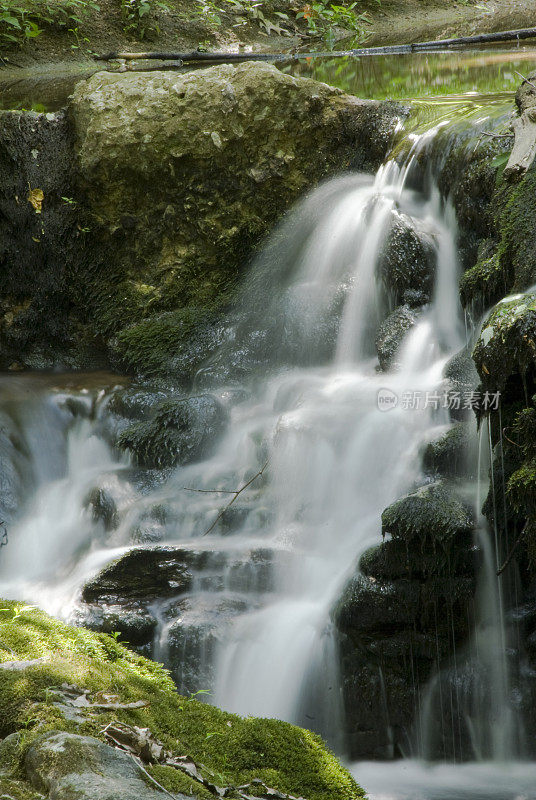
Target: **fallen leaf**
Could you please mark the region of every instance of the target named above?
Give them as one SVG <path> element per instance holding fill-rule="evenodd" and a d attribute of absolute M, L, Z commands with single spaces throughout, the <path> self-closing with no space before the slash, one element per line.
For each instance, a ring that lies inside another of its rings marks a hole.
<path fill-rule="evenodd" d="M 40 189 L 30 189 L 28 197 L 28 202 L 32 205 L 36 213 L 38 214 L 42 213 L 42 206 L 44 199 L 44 192 Z"/>

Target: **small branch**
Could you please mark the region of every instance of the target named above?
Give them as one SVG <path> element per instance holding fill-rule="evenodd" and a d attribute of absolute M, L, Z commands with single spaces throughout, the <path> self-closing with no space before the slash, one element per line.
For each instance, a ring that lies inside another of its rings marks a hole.
<path fill-rule="evenodd" d="M 269 458 L 263 466 L 250 480 L 234 493 L 234 497 L 230 501 L 220 512 L 210 527 L 202 536 L 207 536 L 212 531 L 225 513 L 235 501 L 242 492 L 246 489 L 258 478 L 263 474 L 269 463 Z"/>
<path fill-rule="evenodd" d="M 527 532 L 528 526 L 528 520 L 527 520 L 521 532 L 517 538 L 507 557 L 505 561 L 496 574 L 499 576 L 503 573 L 510 563 L 519 545 Z"/>
<path fill-rule="evenodd" d="M 236 490 L 228 490 L 206 489 L 198 489 L 190 487 L 183 487 L 183 490 L 200 493 L 215 493 L 236 494 Z"/>
<path fill-rule="evenodd" d="M 522 446 L 520 445 L 509 438 L 506 434 L 506 428 L 503 428 L 502 433 L 503 437 L 510 443 L 515 446 L 519 448 Z"/>
<path fill-rule="evenodd" d="M 522 74 L 516 70 L 513 70 L 515 74 L 522 78 L 523 82 L 529 85 L 535 89 L 536 89 L 536 85 Z"/>
<path fill-rule="evenodd" d="M 484 131 L 480 131 L 479 137 L 473 150 L 473 153 L 476 152 L 482 141 L 483 137 L 487 137 L 491 139 L 512 138 L 514 137 L 514 133 L 497 134 Z"/>
<path fill-rule="evenodd" d="M 511 138 L 515 135 L 513 133 L 501 134 L 497 134 L 483 131 L 480 135 L 481 137 L 486 136 L 487 136 L 494 139 L 503 138 Z"/>

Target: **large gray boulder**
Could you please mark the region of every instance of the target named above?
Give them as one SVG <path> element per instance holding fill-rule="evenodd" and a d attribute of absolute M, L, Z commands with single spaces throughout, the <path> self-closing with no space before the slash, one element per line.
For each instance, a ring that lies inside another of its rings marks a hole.
<path fill-rule="evenodd" d="M 100 73 L 77 85 L 67 113 L 0 112 L 0 266 L 4 282 L 0 294 L 0 368 L 102 367 L 108 364 L 143 375 L 181 374 L 188 384 L 222 339 L 221 309 L 234 299 L 241 272 L 266 233 L 300 195 L 328 176 L 349 169 L 374 171 L 386 156 L 398 121 L 408 110 L 392 104 L 358 100 L 324 84 L 290 76 L 266 64 L 250 63 L 237 66 L 223 65 L 184 74 L 165 72 L 126 74 Z"/>
<path fill-rule="evenodd" d="M 236 66 L 222 65 L 184 74 L 165 72 L 126 74 L 101 73 L 77 85 L 70 106 L 79 176 L 89 213 L 92 238 L 105 248 L 113 241 L 113 257 L 108 259 L 102 285 L 90 293 L 99 318 L 125 333 L 113 341 L 116 364 L 136 369 L 141 358 L 163 364 L 169 352 L 169 362 L 181 363 L 181 342 L 207 326 L 207 313 L 229 298 L 239 273 L 257 244 L 292 202 L 322 179 L 348 169 L 375 170 L 388 151 L 398 119 L 406 112 L 402 107 L 357 99 L 325 84 L 284 74 L 273 66 L 254 62 Z M 151 325 L 143 321 L 150 313 Z"/>
<path fill-rule="evenodd" d="M 99 74 L 77 85 L 69 110 L 76 130 L 79 171 L 95 216 L 128 247 L 134 257 L 130 277 L 136 281 L 137 271 L 143 265 L 143 285 L 134 289 L 158 301 L 162 288 L 173 282 L 176 293 L 181 290 L 204 297 L 213 293 L 221 280 L 222 266 L 242 259 L 248 243 L 267 229 L 290 202 L 324 176 L 351 166 L 374 169 L 383 159 L 397 120 L 394 109 L 352 97 L 328 85 L 284 74 L 273 66 L 261 62 L 238 65 L 222 65 L 180 75 L 168 71 L 145 74 Z M 188 268 L 200 270 L 200 284 L 192 287 Z"/>
<path fill-rule="evenodd" d="M 26 755 L 25 764 L 26 775 L 32 786 L 55 800 L 137 800 L 169 800 L 169 795 L 152 785 L 146 775 L 128 754 L 111 747 L 94 738 L 60 732 L 42 737 L 33 744 Z M 179 800 L 185 800 L 185 795 L 174 795 Z"/>

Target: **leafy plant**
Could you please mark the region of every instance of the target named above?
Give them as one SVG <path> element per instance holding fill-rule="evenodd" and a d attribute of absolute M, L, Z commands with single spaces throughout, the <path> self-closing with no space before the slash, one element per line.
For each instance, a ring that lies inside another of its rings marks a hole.
<path fill-rule="evenodd" d="M 334 29 L 338 27 L 354 32 L 360 37 L 364 37 L 367 26 L 372 22 L 366 13 L 360 13 L 356 12 L 357 1 L 348 6 L 335 4 L 319 0 L 310 4 L 306 4 L 296 15 L 296 19 L 302 19 L 306 21 L 309 35 L 320 36 L 329 41 L 334 41 L 335 35 Z"/>
<path fill-rule="evenodd" d="M 98 3 L 93 0 L 17 0 L 0 0 L 0 45 L 20 45 L 42 34 L 45 27 L 54 25 L 60 27 L 72 29 L 79 25 L 88 13 L 101 10 Z"/>
<path fill-rule="evenodd" d="M 268 35 L 274 33 L 278 35 L 291 35 L 289 31 L 282 27 L 280 22 L 274 22 L 266 17 L 262 7 L 262 2 L 252 2 L 252 0 L 223 0 L 230 5 L 235 13 L 241 14 L 252 22 L 256 22 L 261 29 Z M 289 20 L 288 14 L 274 10 L 273 14 L 284 21 Z M 247 24 L 245 18 L 241 24 Z"/>
<path fill-rule="evenodd" d="M 166 3 L 161 0 L 121 0 L 121 10 L 124 23 L 125 32 L 135 33 L 141 40 L 150 29 L 158 30 L 158 26 L 150 22 L 150 16 L 155 9 L 167 11 L 169 8 Z"/>

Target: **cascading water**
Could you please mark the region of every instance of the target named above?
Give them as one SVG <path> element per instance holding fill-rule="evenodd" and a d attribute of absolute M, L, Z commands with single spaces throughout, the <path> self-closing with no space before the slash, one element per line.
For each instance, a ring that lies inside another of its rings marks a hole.
<path fill-rule="evenodd" d="M 285 407 L 280 415 L 270 454 L 271 485 L 265 491 L 270 506 L 277 509 L 270 537 L 292 547 L 292 565 L 280 569 L 277 597 L 235 622 L 219 655 L 216 702 L 241 714 L 272 715 L 318 729 L 334 743 L 343 728 L 337 674 L 338 655 L 330 618 L 331 610 L 364 550 L 381 540 L 380 519 L 383 508 L 420 481 L 420 450 L 436 426 L 447 421 L 447 413 L 430 405 L 425 411 L 409 410 L 401 399 L 411 393 L 432 394 L 439 388 L 446 356 L 461 346 L 460 327 L 456 311 L 458 270 L 454 241 L 455 229 L 446 223 L 439 197 L 433 189 L 426 201 L 404 187 L 408 172 L 392 162 L 379 172 L 375 181 L 364 185 L 362 177 L 356 178 L 357 188 L 345 181 L 343 191 L 303 249 L 306 254 L 297 273 L 294 290 L 309 291 L 314 297 L 325 295 L 343 276 L 348 282 L 333 364 L 323 369 L 303 370 L 274 379 L 279 393 L 284 386 Z M 375 371 L 374 338 L 386 301 L 378 276 L 379 254 L 397 208 L 419 219 L 434 232 L 437 252 L 436 294 L 401 348 L 397 369 L 385 375 Z M 409 162 L 430 137 L 414 142 Z M 400 398 L 397 407 L 381 405 Z"/>
<path fill-rule="evenodd" d="M 93 414 L 73 412 L 62 393 L 41 396 L 39 415 L 47 406 L 59 421 L 44 465 L 27 445 L 27 460 L 35 465 L 32 496 L 10 526 L 10 543 L 0 562 L 3 595 L 35 601 L 54 613 L 68 617 L 77 605 L 79 590 L 105 564 L 138 543 L 177 544 L 194 562 L 192 583 L 186 595 L 156 601 L 150 609 L 158 623 L 152 654 L 166 660 L 174 649 L 182 666 L 174 673 L 182 692 L 213 688 L 215 703 L 240 714 L 278 717 L 320 731 L 339 752 L 343 751 L 344 710 L 340 686 L 338 643 L 330 612 L 366 549 L 381 541 L 381 513 L 390 503 L 423 483 L 421 450 L 450 420 L 439 400 L 445 363 L 465 343 L 459 313 L 455 222 L 452 210 L 442 199 L 430 175 L 424 190 L 409 188 L 412 171 L 437 130 L 415 137 L 403 168 L 391 160 L 375 176 L 347 175 L 318 188 L 289 216 L 252 272 L 260 283 L 270 259 L 279 284 L 265 315 L 280 336 L 265 378 L 242 389 L 225 386 L 216 391 L 230 422 L 212 456 L 161 475 L 146 477 L 117 457 L 106 442 L 116 421 L 105 397 L 96 403 Z M 421 307 L 388 372 L 378 372 L 374 338 L 390 302 L 380 276 L 381 251 L 393 224 L 401 214 L 419 223 L 433 243 L 435 270 L 432 299 Z M 103 474 L 114 483 L 120 506 L 119 522 L 110 531 L 88 511 L 88 493 L 103 482 Z M 212 531 L 223 493 L 236 491 L 260 471 L 266 467 Z M 197 376 L 197 386 L 204 386 L 214 371 L 211 364 Z M 149 531 L 142 525 L 164 507 L 165 513 Z M 489 560 L 488 540 L 483 532 L 481 546 Z M 240 331 L 234 331 L 234 347 L 240 350 Z M 411 399 L 417 396 L 426 400 L 419 408 Z"/>

